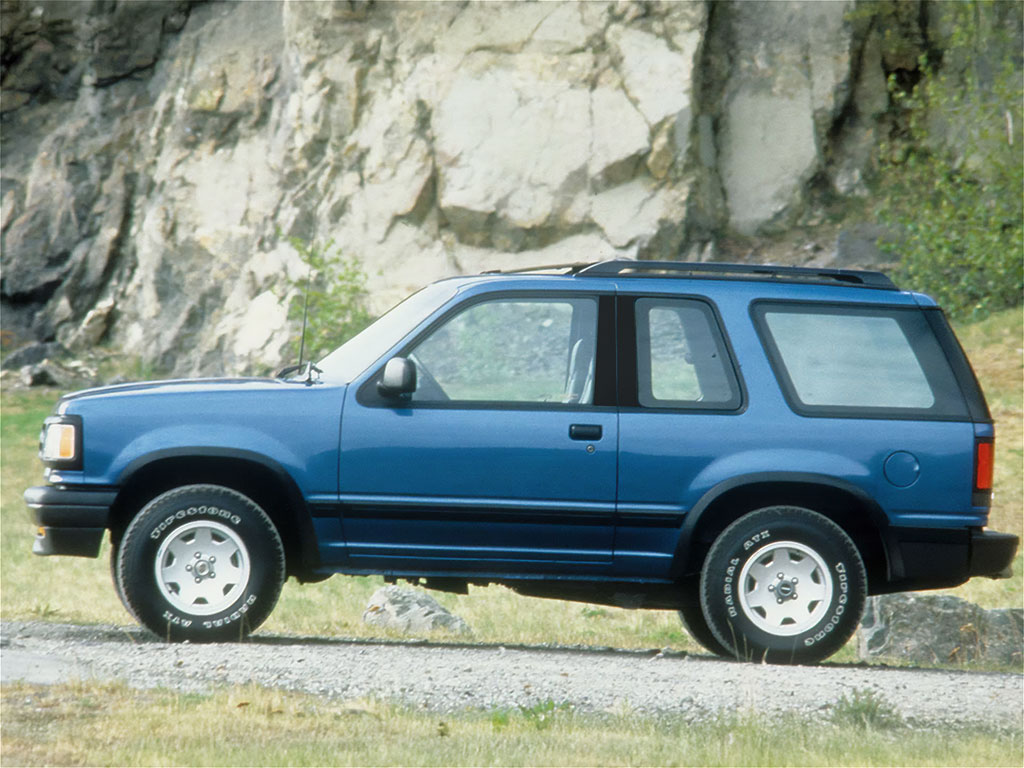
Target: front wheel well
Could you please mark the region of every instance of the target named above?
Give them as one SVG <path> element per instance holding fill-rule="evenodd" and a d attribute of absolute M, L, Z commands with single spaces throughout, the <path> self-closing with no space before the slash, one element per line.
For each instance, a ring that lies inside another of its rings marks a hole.
<path fill-rule="evenodd" d="M 885 513 L 871 509 L 870 503 L 843 489 L 828 485 L 802 482 L 764 482 L 740 486 L 724 492 L 704 508 L 684 545 L 685 562 L 680 569 L 683 577 L 699 574 L 701 566 L 714 541 L 728 526 L 749 512 L 772 506 L 789 506 L 806 508 L 827 517 L 842 528 L 853 541 L 861 556 L 867 573 L 869 593 L 874 593 L 889 581 L 889 568 L 879 517 Z"/>
<path fill-rule="evenodd" d="M 174 488 L 196 484 L 208 484 L 224 486 L 249 497 L 264 510 L 277 529 L 285 550 L 287 575 L 304 576 L 315 561 L 311 559 L 316 551 L 310 519 L 299 491 L 293 484 L 270 468 L 255 461 L 227 457 L 183 456 L 156 460 L 134 471 L 123 485 L 111 509 L 110 526 L 112 540 L 116 545 L 133 519 L 147 503 L 161 494 Z"/>

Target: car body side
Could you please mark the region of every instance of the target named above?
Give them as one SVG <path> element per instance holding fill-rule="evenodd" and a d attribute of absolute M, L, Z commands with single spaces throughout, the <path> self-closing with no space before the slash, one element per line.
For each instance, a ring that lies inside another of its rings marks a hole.
<path fill-rule="evenodd" d="M 27 492 L 40 526 L 60 529 L 92 493 L 91 545 L 71 554 L 97 554 L 97 530 L 109 529 L 115 543 L 141 504 L 164 490 L 190 482 L 216 482 L 256 498 L 282 533 L 291 574 L 310 581 L 335 573 L 381 573 L 394 577 L 500 582 L 554 596 L 574 597 L 584 583 L 596 586 L 586 599 L 614 599 L 623 584 L 648 604 L 667 608 L 687 596 L 672 587 L 697 576 L 703 556 L 719 533 L 745 512 L 774 504 L 803 504 L 832 518 L 859 546 L 867 567 L 869 592 L 956 585 L 989 568 L 971 553 L 989 512 L 972 491 L 975 439 L 993 435 L 990 419 L 837 418 L 800 415 L 787 402 L 750 311 L 754 301 L 810 302 L 924 309 L 930 301 L 909 293 L 759 282 L 526 276 L 506 279 L 462 278 L 453 297 L 351 382 L 293 383 L 265 380 L 174 382 L 86 391 L 62 400 L 60 414 L 81 417 L 86 448 L 82 468 L 49 470 L 47 487 Z M 718 318 L 742 397 L 731 410 L 648 408 L 621 399 L 623 383 L 632 374 L 615 316 L 600 334 L 598 355 L 611 356 L 619 387 L 614 400 L 587 405 L 451 406 L 443 416 L 464 426 L 461 445 L 436 432 L 438 409 L 360 399 L 379 377 L 384 364 L 432 326 L 469 301 L 535 292 L 610 297 L 600 311 L 618 313 L 631 296 L 686 298 L 708 304 Z M 553 454 L 588 472 L 588 461 L 601 468 L 568 496 L 558 490 L 567 478 L 542 470 Z M 919 465 L 919 477 L 902 487 L 886 480 L 885 462 L 896 453 L 911 455 Z M 587 446 L 562 437 L 574 425 L 603 426 L 602 439 Z M 417 447 L 432 438 L 437 443 L 429 463 L 417 468 Z M 433 493 L 417 492 L 415 477 L 429 477 Z M 501 538 L 501 551 L 488 550 L 487 536 Z M 517 484 L 532 489 L 526 497 L 515 497 Z M 401 557 L 386 551 L 388 540 L 401 549 Z M 406 453 L 394 445 L 409 440 Z"/>

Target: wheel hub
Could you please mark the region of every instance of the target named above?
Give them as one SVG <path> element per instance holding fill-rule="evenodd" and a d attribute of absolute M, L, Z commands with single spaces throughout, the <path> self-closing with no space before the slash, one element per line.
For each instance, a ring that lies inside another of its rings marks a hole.
<path fill-rule="evenodd" d="M 194 556 L 196 560 L 193 564 L 186 565 L 185 570 L 194 574 L 196 583 L 200 583 L 205 578 L 216 579 L 216 575 L 213 565 L 216 559 L 213 555 L 206 559 L 202 559 L 202 552 L 196 552 Z"/>
<path fill-rule="evenodd" d="M 777 582 L 768 586 L 768 591 L 774 593 L 779 604 L 781 604 L 788 600 L 792 600 L 797 599 L 796 585 L 798 581 L 797 576 L 787 580 L 784 573 L 779 573 Z"/>
<path fill-rule="evenodd" d="M 235 603 L 247 587 L 250 573 L 250 560 L 247 548 L 237 533 L 221 523 L 212 521 L 196 521 L 184 525 L 172 532 L 158 550 L 155 566 L 157 584 L 162 594 L 177 610 L 194 615 L 211 615 L 225 610 Z"/>
<path fill-rule="evenodd" d="M 768 544 L 756 551 L 745 563 L 740 574 L 739 604 L 747 618 L 761 630 L 777 636 L 791 636 L 803 633 L 815 627 L 826 614 L 832 599 L 832 581 L 827 565 L 818 553 L 806 545 L 791 541 L 781 541 Z"/>

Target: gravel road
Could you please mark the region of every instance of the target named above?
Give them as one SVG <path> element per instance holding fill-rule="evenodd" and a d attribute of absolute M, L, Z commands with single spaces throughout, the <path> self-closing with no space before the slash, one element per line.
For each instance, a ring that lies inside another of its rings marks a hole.
<path fill-rule="evenodd" d="M 136 627 L 82 626 L 36 622 L 1 622 L 0 631 L 0 677 L 4 683 L 17 679 L 46 684 L 72 679 L 120 679 L 133 686 L 205 691 L 217 686 L 252 683 L 344 699 L 368 697 L 387 698 L 438 711 L 474 708 L 529 706 L 543 701 L 568 702 L 581 711 L 675 712 L 697 720 L 721 711 L 755 711 L 769 716 L 780 713 L 824 714 L 842 695 L 867 688 L 885 697 L 911 724 L 966 727 L 983 724 L 1020 731 L 1024 722 L 1024 676 L 1017 674 L 836 665 L 793 667 L 733 663 L 695 654 L 608 650 L 389 642 L 258 634 L 243 644 L 166 644 Z"/>

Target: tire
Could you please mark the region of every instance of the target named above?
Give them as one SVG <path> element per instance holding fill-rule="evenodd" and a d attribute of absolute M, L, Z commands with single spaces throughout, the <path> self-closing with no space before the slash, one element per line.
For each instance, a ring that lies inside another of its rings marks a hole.
<path fill-rule="evenodd" d="M 124 608 L 135 621 L 139 623 L 139 618 L 134 614 L 132 606 L 126 600 L 120 579 L 118 575 L 118 564 L 120 549 L 120 542 L 111 537 L 111 548 L 109 561 L 111 576 L 115 589 L 117 595 Z"/>
<path fill-rule="evenodd" d="M 285 555 L 279 534 L 267 515 L 255 502 L 234 490 L 214 485 L 189 485 L 168 491 L 148 503 L 130 524 L 118 547 L 117 570 L 118 590 L 129 612 L 151 631 L 167 641 L 211 642 L 243 639 L 269 616 L 279 597 L 285 577 Z"/>
<path fill-rule="evenodd" d="M 847 534 L 831 520 L 811 510 L 795 507 L 775 506 L 751 512 L 730 525 L 715 541 L 702 567 L 700 597 L 704 617 L 715 638 L 737 659 L 785 664 L 811 664 L 831 656 L 849 640 L 859 624 L 866 598 L 866 572 L 859 552 Z"/>
<path fill-rule="evenodd" d="M 684 628 L 690 636 L 706 650 L 717 656 L 725 658 L 733 658 L 734 653 L 719 642 L 707 624 L 700 605 L 683 607 L 677 611 Z"/>
<path fill-rule="evenodd" d="M 695 578 L 692 582 L 688 581 L 683 588 L 685 604 L 677 611 L 678 615 L 684 628 L 691 637 L 706 650 L 715 655 L 726 658 L 733 658 L 733 653 L 716 639 L 705 619 L 699 600 L 699 580 Z"/>

